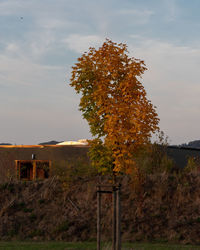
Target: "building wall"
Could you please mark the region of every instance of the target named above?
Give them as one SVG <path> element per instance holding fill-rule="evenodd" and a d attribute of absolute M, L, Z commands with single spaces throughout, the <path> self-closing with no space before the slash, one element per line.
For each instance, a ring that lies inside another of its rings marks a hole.
<path fill-rule="evenodd" d="M 4 182 L 12 178 L 16 178 L 15 167 L 15 160 L 32 160 L 32 154 L 35 154 L 37 160 L 52 160 L 52 171 L 55 171 L 55 169 L 58 165 L 62 164 L 62 166 L 72 166 L 76 167 L 77 162 L 87 164 L 89 164 L 89 159 L 87 155 L 88 150 L 88 146 L 40 146 L 38 145 L 34 146 L 0 146 L 0 182 Z"/>

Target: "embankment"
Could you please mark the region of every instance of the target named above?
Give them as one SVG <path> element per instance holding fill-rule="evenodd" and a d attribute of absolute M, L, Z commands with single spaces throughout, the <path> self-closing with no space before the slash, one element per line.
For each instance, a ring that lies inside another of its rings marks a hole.
<path fill-rule="evenodd" d="M 95 240 L 96 236 L 96 188 L 97 178 L 77 178 L 63 188 L 62 184 L 58 179 L 54 178 L 43 181 L 30 182 L 7 183 L 0 186 L 0 240 L 22 240 L 26 239 L 39 240 L 57 240 L 74 241 Z M 143 184 L 134 189 L 134 184 L 127 176 L 122 178 L 122 194 L 121 198 L 122 210 L 122 239 L 128 241 L 145 241 L 162 240 L 185 243 L 200 244 L 200 175 L 196 173 L 192 173 L 181 176 L 164 174 L 150 175 L 143 180 Z M 102 227 L 104 239 L 110 239 L 112 219 L 111 212 L 111 198 L 110 194 L 104 194 L 102 204 L 103 212 Z"/>

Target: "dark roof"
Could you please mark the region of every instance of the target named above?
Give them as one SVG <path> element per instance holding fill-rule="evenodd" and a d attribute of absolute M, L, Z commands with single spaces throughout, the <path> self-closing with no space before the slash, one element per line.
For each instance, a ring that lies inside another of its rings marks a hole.
<path fill-rule="evenodd" d="M 200 151 L 200 148 L 195 147 L 194 149 L 194 147 L 190 147 L 178 146 L 171 145 L 166 147 L 169 148 L 180 149 L 187 150 L 191 150 Z"/>

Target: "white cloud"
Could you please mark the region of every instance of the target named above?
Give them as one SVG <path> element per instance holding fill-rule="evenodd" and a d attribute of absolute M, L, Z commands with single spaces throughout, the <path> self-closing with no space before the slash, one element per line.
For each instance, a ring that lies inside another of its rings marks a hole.
<path fill-rule="evenodd" d="M 0 15 L 3 16 L 11 15 L 18 12 L 20 8 L 21 9 L 25 7 L 24 6 L 20 1 L 15 0 L 9 1 L 11 0 L 2 0 L 0 3 Z M 27 5 L 27 1 L 23 4 Z"/>
<path fill-rule="evenodd" d="M 48 29 L 55 29 L 53 30 L 66 27 L 68 28 L 71 24 L 71 22 L 63 21 L 59 19 L 47 17 L 46 18 L 42 17 L 43 18 L 39 18 L 39 20 L 36 20 L 38 26 L 44 29 L 50 30 Z"/>
<path fill-rule="evenodd" d="M 41 31 L 30 33 L 28 39 L 29 41 L 30 39 L 30 43 L 29 45 L 27 44 L 29 51 L 26 52 L 29 53 L 30 56 L 37 60 L 38 59 L 48 53 L 49 50 L 55 49 L 54 44 L 54 43 L 56 40 L 56 36 L 53 32 L 46 30 L 42 31 Z"/>
<path fill-rule="evenodd" d="M 116 13 L 116 14 L 123 15 L 127 17 L 127 16 L 133 18 L 134 18 L 134 23 L 139 24 L 146 24 L 149 20 L 154 14 L 154 12 L 150 10 L 146 10 L 132 9 L 122 9 L 117 12 Z"/>
<path fill-rule="evenodd" d="M 8 54 L 6 55 L 0 55 L 0 77 L 2 80 L 0 85 L 3 85 L 8 86 L 17 84 L 22 85 L 35 85 L 40 84 L 45 81 L 46 82 L 49 77 L 49 73 L 53 71 L 56 72 L 61 70 L 61 67 L 40 65 L 33 62 L 27 58 L 23 57 L 14 57 L 8 55 Z"/>
<path fill-rule="evenodd" d="M 144 85 L 149 97 L 154 105 L 157 105 L 159 116 L 161 120 L 160 124 L 162 129 L 172 138 L 174 143 L 180 143 L 184 142 L 183 140 L 189 141 L 193 137 L 198 139 L 199 133 L 200 115 L 199 117 L 200 97 L 200 86 L 199 82 L 200 76 L 199 66 L 200 62 L 200 48 L 177 46 L 170 43 L 157 41 L 155 40 L 142 39 L 140 42 L 140 46 L 129 46 L 132 55 L 137 58 L 143 59 L 149 69 L 144 75 L 143 79 Z"/>
<path fill-rule="evenodd" d="M 17 44 L 13 43 L 9 43 L 8 45 L 7 43 L 6 50 L 6 51 L 11 52 L 18 52 L 19 48 L 18 48 Z"/>
<path fill-rule="evenodd" d="M 178 17 L 179 15 L 179 11 L 180 11 L 177 5 L 177 1 L 175 0 L 165 0 L 163 1 L 165 9 L 166 10 L 164 14 L 164 19 L 169 22 L 175 21 Z"/>
<path fill-rule="evenodd" d="M 82 53 L 88 50 L 89 47 L 94 47 L 99 46 L 102 44 L 103 38 L 99 37 L 101 36 L 93 35 L 85 35 L 87 36 L 76 34 L 72 34 L 67 37 L 67 38 L 62 41 L 67 44 L 68 48 L 78 53 Z"/>

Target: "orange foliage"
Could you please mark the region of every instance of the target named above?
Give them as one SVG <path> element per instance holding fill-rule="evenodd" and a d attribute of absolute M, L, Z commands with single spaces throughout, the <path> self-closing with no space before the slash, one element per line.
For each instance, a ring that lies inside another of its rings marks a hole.
<path fill-rule="evenodd" d="M 151 134 L 159 130 L 158 125 L 159 120 L 156 113 L 155 108 L 147 98 L 145 89 L 140 81 L 141 76 L 147 68 L 142 60 L 128 57 L 126 44 L 117 44 L 107 39 L 99 49 L 90 48 L 88 53 L 85 53 L 79 58 L 72 71 L 71 86 L 75 88 L 76 92 L 82 94 L 80 102 L 80 109 L 83 113 L 83 117 L 88 121 L 92 135 L 99 138 L 104 137 L 104 146 L 109 148 L 112 152 L 114 171 L 117 172 L 121 171 L 130 172 L 130 169 L 134 169 L 135 165 L 132 159 L 133 154 L 141 144 L 148 142 Z"/>

